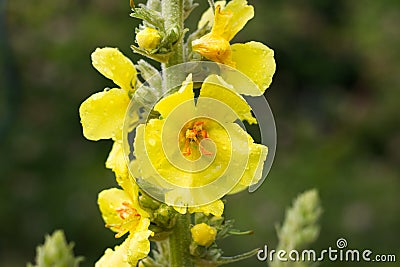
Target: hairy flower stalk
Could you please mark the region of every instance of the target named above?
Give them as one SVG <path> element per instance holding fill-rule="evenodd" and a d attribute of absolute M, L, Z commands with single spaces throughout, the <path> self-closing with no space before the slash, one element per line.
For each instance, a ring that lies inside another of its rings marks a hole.
<path fill-rule="evenodd" d="M 184 62 L 183 39 L 181 36 L 184 27 L 183 18 L 183 10 L 184 0 L 165 0 L 161 2 L 162 14 L 165 19 L 165 28 L 171 39 L 175 39 L 176 37 L 174 48 L 168 62 L 162 64 L 163 71 L 167 68 Z M 189 248 L 191 240 L 190 235 L 190 226 L 191 222 L 190 213 L 184 214 L 177 214 L 175 227 L 168 239 L 169 241 L 169 251 L 170 267 L 179 267 L 184 266 L 189 267 L 194 266 L 190 256 Z M 178 84 L 182 82 L 185 77 L 183 77 L 177 73 L 171 73 L 164 71 L 165 75 L 164 80 L 164 86 L 169 89 L 169 84 Z"/>
<path fill-rule="evenodd" d="M 143 21 L 136 31 L 136 44 L 130 46 L 134 52 L 161 63 L 162 74 L 148 62 L 141 60 L 135 65 L 116 48 L 98 48 L 92 55 L 92 64 L 102 74 L 113 81 L 117 86 L 94 94 L 82 103 L 79 111 L 84 135 L 89 140 L 111 139 L 115 142 L 105 164 L 114 172 L 119 188 L 104 189 L 98 196 L 98 204 L 106 227 L 115 232 L 115 237 L 125 240 L 113 249 L 109 248 L 97 262 L 96 267 L 162 266 L 185 267 L 217 266 L 241 260 L 253 256 L 257 250 L 226 258 L 217 244 L 219 239 L 232 235 L 249 234 L 253 231 L 241 232 L 233 228 L 232 222 L 223 218 L 224 202 L 220 199 L 225 195 L 240 192 L 261 180 L 263 165 L 269 151 L 265 145 L 256 143 L 238 122 L 258 123 L 250 106 L 242 95 L 261 96 L 270 84 L 275 70 L 275 63 L 272 50 L 263 44 L 256 42 L 229 45 L 231 40 L 253 16 L 253 7 L 248 5 L 246 0 L 233 0 L 228 3 L 210 1 L 210 7 L 203 15 L 199 23 L 199 29 L 186 39 L 184 21 L 197 5 L 191 0 L 149 0 L 146 5 L 131 2 L 132 16 Z M 223 63 L 232 67 L 217 65 L 220 71 L 208 73 L 200 84 L 192 69 L 174 69 L 182 63 L 196 62 L 200 59 Z M 134 141 L 127 138 L 124 126 L 127 118 L 134 118 L 134 127 Z M 162 175 L 156 196 L 151 194 L 143 181 L 150 183 Z M 230 80 L 236 81 L 235 75 L 244 76 L 248 86 L 232 86 Z M 139 112 L 143 107 L 150 116 L 144 121 L 138 122 Z M 156 242 L 156 247 L 150 255 L 150 242 Z M 130 110 L 132 103 L 140 103 L 140 107 Z M 183 167 L 176 167 L 175 159 L 181 160 Z M 133 154 L 127 156 L 126 146 L 133 150 Z M 230 69 L 225 76 L 221 71 L 226 68 Z M 165 192 L 163 198 L 158 197 L 159 192 Z M 181 201 L 186 197 L 192 203 Z M 195 90 L 200 93 L 196 97 Z"/>
<path fill-rule="evenodd" d="M 172 53 L 168 61 L 161 65 L 163 71 L 164 77 L 164 89 L 168 90 L 172 88 L 171 84 L 179 84 L 186 78 L 179 73 L 173 73 L 166 71 L 168 67 L 183 63 L 185 61 L 183 45 L 183 33 L 184 25 L 183 12 L 184 0 L 165 0 L 161 2 L 161 11 L 162 15 L 165 20 L 164 26 L 168 37 L 170 42 L 174 44 Z"/>
<path fill-rule="evenodd" d="M 247 131 L 243 123 L 258 124 L 261 116 L 257 116 L 255 106 L 250 104 L 249 97 L 261 97 L 271 83 L 275 70 L 274 51 L 264 44 L 253 41 L 241 44 L 231 44 L 232 39 L 254 15 L 254 8 L 244 0 L 218 1 L 208 0 L 210 7 L 204 12 L 198 24 L 198 29 L 186 38 L 184 21 L 197 5 L 193 0 L 148 0 L 146 4 L 135 5 L 134 0 L 130 0 L 131 16 L 142 21 L 135 31 L 135 44 L 131 45 L 133 52 L 161 63 L 161 71 L 142 59 L 135 64 L 116 48 L 107 47 L 95 49 L 91 56 L 93 67 L 104 76 L 114 82 L 114 88 L 107 88 L 90 96 L 80 105 L 79 112 L 84 136 L 90 140 L 112 139 L 113 145 L 104 166 L 114 171 L 117 187 L 103 190 L 99 193 L 97 202 L 106 228 L 110 229 L 121 242 L 113 248 L 107 248 L 94 267 L 215 267 L 247 259 L 258 253 L 258 248 L 238 255 L 225 257 L 218 241 L 232 235 L 240 236 L 252 234 L 253 230 L 243 231 L 235 229 L 232 221 L 223 217 L 225 201 L 221 198 L 261 184 L 264 179 L 270 144 L 274 147 L 275 143 L 257 143 Z M 278 232 L 280 243 L 278 248 L 287 249 L 296 248 L 315 240 L 319 229 L 316 224 L 320 211 L 317 192 L 311 191 L 299 197 L 287 214 L 287 219 Z M 56 266 L 77 267 L 82 258 L 73 256 L 71 244 L 67 245 L 62 232 L 55 232 L 37 251 L 37 267 Z M 272 131 L 276 132 L 272 120 Z"/>

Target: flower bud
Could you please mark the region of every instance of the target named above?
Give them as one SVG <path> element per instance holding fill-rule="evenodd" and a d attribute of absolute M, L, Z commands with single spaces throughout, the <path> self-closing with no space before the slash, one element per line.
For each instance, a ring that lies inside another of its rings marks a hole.
<path fill-rule="evenodd" d="M 82 257 L 75 257 L 73 251 L 74 243 L 67 243 L 64 232 L 60 230 L 56 230 L 51 236 L 47 235 L 45 238 L 45 243 L 37 247 L 36 261 L 36 265 L 28 264 L 27 267 L 36 267 L 65 266 L 78 266 L 83 259 Z"/>
<path fill-rule="evenodd" d="M 211 245 L 215 240 L 217 232 L 215 228 L 208 225 L 204 223 L 194 225 L 191 229 L 191 232 L 193 240 L 199 245 L 207 247 Z"/>
<path fill-rule="evenodd" d="M 161 39 L 161 37 L 158 31 L 159 30 L 157 30 L 153 28 L 147 27 L 143 30 L 139 31 L 136 35 L 136 42 L 138 43 L 139 47 L 148 51 L 154 50 L 155 49 L 159 46 Z"/>
<path fill-rule="evenodd" d="M 154 199 L 148 195 L 146 194 L 142 194 L 139 198 L 139 202 L 142 207 L 148 209 L 155 210 L 159 208 L 161 204 L 161 203 Z"/>

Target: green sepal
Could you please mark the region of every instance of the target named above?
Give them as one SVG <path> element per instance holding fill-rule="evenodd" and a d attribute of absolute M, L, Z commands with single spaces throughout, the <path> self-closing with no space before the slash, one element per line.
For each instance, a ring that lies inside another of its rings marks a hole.
<path fill-rule="evenodd" d="M 253 230 L 243 231 L 238 230 L 234 229 L 230 230 L 227 232 L 231 235 L 238 235 L 236 236 L 245 235 L 250 235 L 254 234 L 254 231 Z"/>
<path fill-rule="evenodd" d="M 156 248 L 152 249 L 152 257 L 145 257 L 147 258 L 141 260 L 139 263 L 138 267 L 164 267 L 169 266 L 169 247 L 168 242 L 165 241 L 155 242 Z"/>
<path fill-rule="evenodd" d="M 154 53 L 158 51 L 157 50 L 153 51 L 150 51 L 150 52 L 140 48 L 134 45 L 131 45 L 131 49 L 136 53 L 144 56 L 159 62 L 164 63 L 168 62 L 169 58 L 172 54 L 172 52 L 165 53 L 161 54 L 160 53 L 156 54 Z"/>
<path fill-rule="evenodd" d="M 152 213 L 152 216 L 151 221 L 153 222 L 160 227 L 166 230 L 172 229 L 175 223 L 175 217 L 176 213 L 172 206 L 171 207 L 165 204 L 161 204 L 159 208 Z"/>
<path fill-rule="evenodd" d="M 181 30 L 179 26 L 177 25 L 169 29 L 166 35 L 166 38 L 167 42 L 173 45 L 174 44 L 181 38 Z"/>
<path fill-rule="evenodd" d="M 150 224 L 149 229 L 150 230 L 155 234 L 148 239 L 151 241 L 156 241 L 156 242 L 164 240 L 167 238 L 168 238 L 172 231 L 166 231 L 165 229 L 158 226 L 154 224 Z"/>
<path fill-rule="evenodd" d="M 159 208 L 161 204 L 162 203 L 154 199 L 148 195 L 143 193 L 141 193 L 141 194 L 139 197 L 139 202 L 142 208 L 147 209 L 155 210 Z"/>
<path fill-rule="evenodd" d="M 244 260 L 252 257 L 258 253 L 259 249 L 260 248 L 257 248 L 252 250 L 235 256 L 225 257 L 220 257 L 215 263 L 217 264 L 214 266 L 219 266 L 236 262 Z"/>
<path fill-rule="evenodd" d="M 204 26 L 198 29 L 189 35 L 185 44 L 185 48 L 188 55 L 188 59 L 191 60 L 201 60 L 202 58 L 202 56 L 201 55 L 197 53 L 193 53 L 192 48 L 192 42 L 197 39 L 199 39 L 206 34 L 210 32 L 211 28 L 207 22 Z"/>
<path fill-rule="evenodd" d="M 162 78 L 160 72 L 154 67 L 149 63 L 142 59 L 140 59 L 137 63 L 137 65 L 135 66 L 137 70 L 139 70 L 141 77 L 152 87 L 161 90 L 162 86 Z"/>
<path fill-rule="evenodd" d="M 227 257 L 222 257 L 221 255 L 217 253 L 214 257 L 215 259 L 213 260 L 201 258 L 195 258 L 195 262 L 197 267 L 215 267 L 240 261 L 250 258 L 257 254 L 259 250 L 258 248 L 247 252 L 243 253 L 239 255 Z"/>
<path fill-rule="evenodd" d="M 160 30 L 161 31 L 165 31 L 164 26 L 164 20 L 162 17 L 160 12 L 153 10 L 149 8 L 143 4 L 139 4 L 139 8 L 135 8 L 131 11 L 134 11 L 129 15 L 132 17 L 137 18 L 142 20 L 148 24 Z"/>

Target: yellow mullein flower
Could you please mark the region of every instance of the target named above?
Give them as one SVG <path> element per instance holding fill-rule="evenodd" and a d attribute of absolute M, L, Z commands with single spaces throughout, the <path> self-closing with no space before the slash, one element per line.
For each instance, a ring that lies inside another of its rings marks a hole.
<path fill-rule="evenodd" d="M 136 232 L 130 234 L 126 240 L 120 245 L 115 247 L 114 250 L 109 248 L 105 251 L 104 255 L 96 262 L 95 267 L 127 267 L 136 266 L 137 262 L 141 259 L 145 258 L 148 254 L 150 250 L 150 243 L 148 239 L 152 232 L 147 230 L 150 223 L 150 219 L 146 219 L 141 221 L 137 228 Z"/>
<path fill-rule="evenodd" d="M 191 229 L 191 232 L 193 240 L 198 244 L 202 246 L 208 247 L 209 246 L 214 242 L 217 234 L 217 232 L 215 228 L 210 226 L 205 223 L 195 224 Z"/>
<path fill-rule="evenodd" d="M 137 72 L 132 62 L 117 49 L 108 47 L 104 48 L 97 48 L 91 55 L 93 66 L 102 74 L 106 77 L 114 81 L 120 88 L 107 89 L 101 92 L 96 93 L 91 96 L 82 103 L 79 110 L 83 130 L 83 134 L 87 139 L 95 141 L 102 139 L 113 139 L 115 142 L 106 163 L 106 167 L 111 169 L 116 173 L 117 177 L 123 175 L 127 175 L 127 169 L 122 150 L 122 130 L 125 113 L 130 101 L 130 96 L 133 92 L 136 84 L 136 78 Z"/>
<path fill-rule="evenodd" d="M 119 246 L 116 246 L 114 250 L 108 248 L 105 253 L 95 265 L 97 267 L 120 266 L 122 267 L 135 266 L 139 260 L 147 256 L 150 250 L 150 242 L 148 239 L 153 233 L 148 229 L 150 222 L 149 215 L 140 206 L 138 202 L 138 186 L 129 178 L 121 180 L 122 189 L 113 188 L 100 192 L 98 199 L 98 203 L 106 226 L 116 233 L 117 238 L 122 236 L 129 232 L 128 238 Z"/>
<path fill-rule="evenodd" d="M 140 48 L 150 51 L 156 49 L 160 43 L 161 39 L 160 33 L 156 29 L 148 27 L 146 27 L 146 28 L 140 31 L 136 34 L 136 40 Z"/>
<path fill-rule="evenodd" d="M 213 21 L 210 20 L 211 9 L 207 10 L 200 21 L 198 26 L 204 26 L 208 21 L 212 26 L 211 32 L 192 42 L 192 49 L 208 59 L 220 63 L 234 67 L 245 74 L 259 87 L 261 94 L 268 88 L 272 81 L 272 77 L 276 67 L 274 59 L 274 51 L 261 43 L 252 41 L 244 44 L 237 44 L 229 45 L 232 39 L 245 25 L 254 15 L 254 11 L 252 6 L 248 5 L 246 0 L 232 0 L 225 7 L 225 1 L 217 2 Z"/>
<path fill-rule="evenodd" d="M 251 108 L 241 96 L 227 86 L 220 76 L 214 75 L 209 76 L 203 83 L 199 97 L 195 103 L 192 83 L 190 74 L 178 92 L 166 97 L 156 104 L 154 109 L 160 113 L 162 119 L 151 119 L 147 123 L 137 126 L 134 146 L 136 158 L 132 163 L 133 175 L 165 187 L 167 191 L 170 185 L 191 190 L 183 192 L 171 190 L 165 196 L 168 204 L 174 205 L 183 194 L 189 194 L 187 199 L 194 199 L 195 203 L 189 204 L 185 203 L 176 210 L 182 213 L 186 213 L 185 206 L 189 206 L 189 212 L 198 212 L 211 213 L 220 217 L 223 211 L 223 203 L 214 199 L 209 200 L 206 196 L 222 196 L 230 191 L 237 192 L 258 181 L 261 177 L 261 170 L 267 154 L 267 147 L 254 143 L 253 139 L 235 122 L 238 118 L 254 124 L 255 120 L 251 113 Z M 202 188 L 210 184 L 214 186 L 203 190 Z M 155 177 L 161 178 L 154 182 Z M 236 181 L 231 177 L 238 177 Z M 221 190 L 227 190 L 222 194 Z M 194 193 L 197 189 L 199 193 Z"/>
<path fill-rule="evenodd" d="M 192 41 L 192 49 L 205 57 L 210 60 L 232 66 L 235 64 L 232 61 L 232 52 L 230 46 L 229 40 L 223 37 L 223 27 L 226 27 L 229 22 L 230 14 L 221 12 L 221 6 L 217 4 L 215 12 L 215 22 L 212 28 L 211 32 L 196 40 Z"/>

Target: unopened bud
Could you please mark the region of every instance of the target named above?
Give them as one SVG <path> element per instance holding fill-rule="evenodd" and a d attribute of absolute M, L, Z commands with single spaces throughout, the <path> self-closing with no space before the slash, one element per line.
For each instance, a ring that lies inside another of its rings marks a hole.
<path fill-rule="evenodd" d="M 138 43 L 139 47 L 148 51 L 154 50 L 155 49 L 159 46 L 161 39 L 161 37 L 158 30 L 157 30 L 153 28 L 147 27 L 143 30 L 139 31 L 136 35 L 136 42 Z"/>
<path fill-rule="evenodd" d="M 215 228 L 208 225 L 204 223 L 194 225 L 191 229 L 191 232 L 193 240 L 199 245 L 207 247 L 211 245 L 215 240 L 217 232 Z"/>

